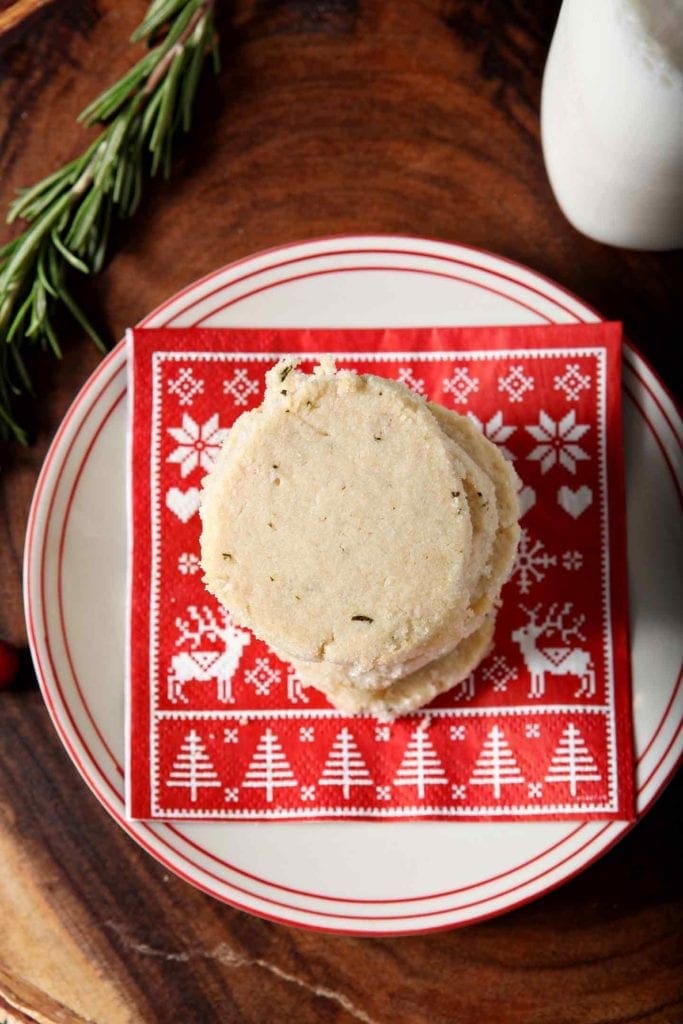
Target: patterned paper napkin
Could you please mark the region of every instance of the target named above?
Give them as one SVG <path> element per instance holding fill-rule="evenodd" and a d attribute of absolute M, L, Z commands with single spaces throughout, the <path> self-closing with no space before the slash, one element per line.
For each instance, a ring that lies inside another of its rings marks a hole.
<path fill-rule="evenodd" d="M 580 818 L 629 819 L 634 814 L 627 619 L 619 324 L 428 330 L 135 330 L 130 335 L 131 413 L 131 521 L 128 810 L 133 818 L 199 819 L 444 818 L 515 820 Z M 336 712 L 316 690 L 302 688 L 294 671 L 248 631 L 232 624 L 202 585 L 198 556 L 200 483 L 237 415 L 261 402 L 266 369 L 283 353 L 334 353 L 340 366 L 389 376 L 473 419 L 515 464 L 522 481 L 523 533 L 514 575 L 504 589 L 493 651 L 465 682 L 424 710 L 389 724 Z"/>

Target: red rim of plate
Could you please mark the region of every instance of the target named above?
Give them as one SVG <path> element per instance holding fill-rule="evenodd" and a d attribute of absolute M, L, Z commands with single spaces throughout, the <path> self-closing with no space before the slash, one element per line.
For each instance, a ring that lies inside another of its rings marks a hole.
<path fill-rule="evenodd" d="M 168 847 L 176 856 L 186 861 L 191 867 L 214 879 L 222 885 L 235 891 L 244 893 L 253 899 L 309 916 L 384 922 L 453 914 L 481 903 L 493 902 L 518 889 L 532 884 L 540 878 L 552 872 L 593 844 L 615 823 L 610 822 L 580 847 L 572 850 L 569 855 L 532 878 L 528 878 L 507 890 L 490 895 L 483 899 L 437 911 L 425 911 L 415 914 L 383 916 L 353 915 L 320 912 L 304 907 L 292 906 L 264 895 L 247 890 L 213 874 L 207 868 L 192 861 L 173 846 L 165 841 L 144 822 L 128 822 L 102 792 L 99 784 L 93 778 L 73 745 L 54 702 L 49 683 L 40 661 L 35 634 L 34 608 L 28 583 L 29 575 L 27 570 L 25 574 L 25 594 L 26 612 L 32 651 L 42 692 L 56 728 L 72 759 L 87 783 L 109 812 L 126 831 L 158 860 L 181 877 L 213 896 L 241 909 L 284 923 L 321 930 L 342 933 L 383 935 L 404 934 L 412 929 L 368 930 L 348 929 L 331 926 L 317 926 L 268 913 L 260 909 L 256 910 L 220 893 L 184 873 L 182 869 L 169 862 L 156 850 L 152 849 L 139 833 L 143 831 L 149 832 L 156 842 Z M 553 297 L 519 279 L 484 266 L 440 254 L 404 248 L 389 247 L 389 242 L 406 242 L 423 240 L 375 236 L 344 238 L 346 242 L 356 245 L 360 242 L 383 242 L 387 244 L 358 249 L 348 248 L 314 252 L 261 267 L 254 271 L 223 283 L 219 287 L 195 300 L 181 310 L 176 310 L 170 320 L 174 319 L 225 287 L 241 283 L 258 274 L 308 260 L 343 255 L 354 255 L 361 256 L 383 254 L 437 259 L 447 263 L 463 265 L 506 280 L 553 303 L 576 319 L 581 319 L 577 311 L 564 306 Z M 203 855 L 242 876 L 278 890 L 317 899 L 340 903 L 346 902 L 360 905 L 367 903 L 375 905 L 391 903 L 407 904 L 421 902 L 476 889 L 514 873 L 552 852 L 567 842 L 586 826 L 580 825 L 561 840 L 537 854 L 532 858 L 499 874 L 464 887 L 446 892 L 394 899 L 368 900 L 311 893 L 278 884 L 251 874 L 209 853 L 182 835 L 174 826 L 166 825 L 167 829 L 183 842 L 197 850 Z M 122 341 L 109 355 L 86 383 L 72 405 L 54 439 L 40 475 L 31 509 L 27 531 L 26 556 L 25 565 L 28 570 L 35 542 L 35 527 L 37 515 L 50 466 L 56 457 L 59 444 L 69 425 L 86 400 L 90 398 L 93 388 L 116 357 L 122 355 Z M 65 510 L 60 541 L 59 566 L 60 622 L 62 628 L 65 651 L 78 693 L 85 711 L 103 746 L 109 755 L 119 775 L 123 776 L 123 771 L 100 732 L 85 699 L 71 659 L 61 603 L 61 563 L 66 525 L 71 505 L 81 474 L 99 434 L 107 420 L 126 392 L 125 387 L 99 424 L 86 449 L 75 475 Z M 536 899 L 580 872 L 609 850 L 632 826 L 624 825 L 613 839 L 588 860 L 562 878 L 543 889 L 505 907 L 458 922 L 450 922 L 435 926 L 421 927 L 416 931 L 423 932 L 460 926 L 495 916 Z M 165 302 L 141 322 L 144 326 L 179 299 L 226 272 L 263 256 L 280 253 L 290 253 L 303 245 L 327 243 L 335 239 L 317 239 L 273 249 L 256 254 L 222 268 L 192 284 Z M 46 639 L 51 670 L 66 716 L 70 720 L 71 728 L 105 784 L 119 800 L 123 799 L 104 774 L 75 723 L 62 693 L 49 648 L 49 637 L 46 633 Z M 545 281 L 553 288 L 586 310 L 590 308 L 582 301 L 555 283 L 522 266 L 491 253 L 465 246 L 457 246 L 457 250 L 464 250 L 489 257 L 514 269 L 525 271 L 537 280 Z M 52 489 L 51 504 L 54 499 L 62 473 L 74 442 L 93 409 L 99 404 L 100 397 L 122 368 L 117 367 L 115 373 L 105 383 L 90 403 L 66 452 L 62 457 L 60 471 Z M 630 367 L 640 384 L 645 388 L 675 437 L 679 435 L 656 394 L 645 380 Z M 658 726 L 640 756 L 639 761 L 646 755 L 666 721 L 671 710 L 681 679 L 680 675 Z M 630 391 L 626 389 L 641 415 L 652 431 L 673 475 L 673 469 L 665 447 L 643 409 Z M 641 793 L 659 769 L 677 738 L 681 723 L 674 734 L 664 753 L 640 787 Z M 264 289 L 260 288 L 242 294 L 237 298 L 204 314 L 202 318 L 215 315 L 220 310 Z M 648 803 L 640 812 L 641 817 L 667 785 L 676 768 L 674 765 Z M 384 269 L 394 271 L 402 269 L 394 267 L 337 267 L 325 272 Z M 417 268 L 402 268 L 413 273 L 430 273 L 434 276 L 446 276 L 452 279 L 464 280 L 455 276 L 421 270 Z M 506 299 L 533 311 L 536 315 L 545 316 L 532 307 L 503 292 Z M 314 276 L 307 274 L 276 281 L 265 287 L 278 287 L 293 279 Z M 498 290 L 465 278 L 467 284 L 499 294 Z M 667 395 L 665 387 L 652 368 L 647 367 Z M 641 359 L 647 365 L 635 348 L 629 345 L 636 357 Z M 601 319 L 600 314 L 593 310 L 595 316 Z M 43 581 L 41 577 L 41 599 Z"/>

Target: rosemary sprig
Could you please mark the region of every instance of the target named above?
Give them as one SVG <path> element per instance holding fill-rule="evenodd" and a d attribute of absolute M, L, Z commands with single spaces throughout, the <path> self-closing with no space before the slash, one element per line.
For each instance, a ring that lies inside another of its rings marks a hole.
<path fill-rule="evenodd" d="M 99 96 L 78 117 L 85 126 L 103 125 L 100 135 L 77 157 L 37 184 L 22 191 L 9 208 L 8 224 L 20 218 L 28 222 L 24 232 L 0 249 L 0 438 L 13 438 L 27 444 L 27 433 L 13 415 L 13 398 L 23 392 L 34 394 L 24 356 L 32 348 L 51 349 L 57 357 L 62 356 L 53 316 L 63 306 L 103 351 L 104 343 L 66 286 L 69 275 L 98 273 L 106 257 L 112 219 L 130 217 L 138 208 L 145 178 L 161 172 L 169 177 L 173 145 L 178 129 L 189 130 L 199 78 L 208 53 L 218 70 L 218 55 L 213 0 L 153 0 L 144 19 L 132 37 L 133 42 L 145 41 L 150 48 L 128 73 Z"/>

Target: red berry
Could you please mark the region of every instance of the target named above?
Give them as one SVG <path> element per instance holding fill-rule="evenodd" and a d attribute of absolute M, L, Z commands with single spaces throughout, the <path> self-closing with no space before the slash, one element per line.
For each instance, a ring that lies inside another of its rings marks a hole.
<path fill-rule="evenodd" d="M 14 647 L 7 643 L 0 640 L 0 691 L 9 687 L 14 680 L 18 672 L 20 663 L 18 651 Z"/>

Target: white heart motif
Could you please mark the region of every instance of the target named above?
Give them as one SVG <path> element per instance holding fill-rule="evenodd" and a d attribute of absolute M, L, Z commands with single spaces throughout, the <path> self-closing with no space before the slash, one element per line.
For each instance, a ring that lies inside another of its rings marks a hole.
<path fill-rule="evenodd" d="M 557 500 L 559 505 L 571 516 L 576 519 L 593 503 L 593 492 L 589 487 L 584 485 L 575 490 L 565 486 L 561 487 L 557 494 Z"/>
<path fill-rule="evenodd" d="M 520 511 L 520 518 L 524 516 L 536 503 L 536 491 L 531 487 L 527 485 L 520 490 L 518 496 Z"/>
<path fill-rule="evenodd" d="M 178 488 L 173 487 L 168 490 L 166 497 L 166 505 L 183 523 L 187 523 L 198 511 L 200 506 L 200 492 L 198 488 L 193 487 L 183 491 Z"/>

